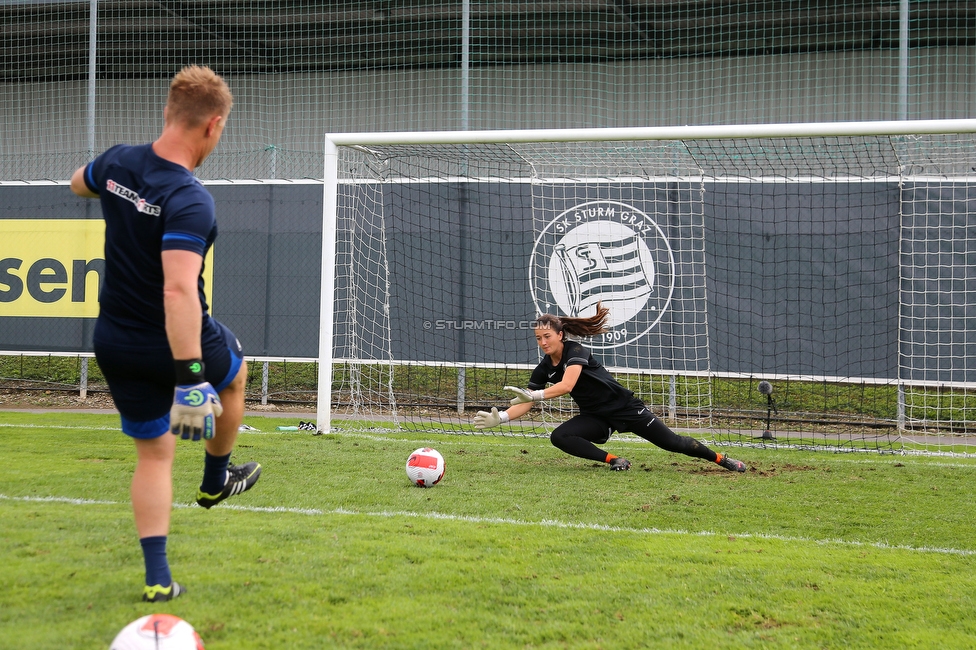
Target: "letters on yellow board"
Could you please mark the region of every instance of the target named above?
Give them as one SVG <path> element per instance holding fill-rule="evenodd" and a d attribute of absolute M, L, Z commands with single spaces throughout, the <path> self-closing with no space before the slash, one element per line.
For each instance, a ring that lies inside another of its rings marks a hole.
<path fill-rule="evenodd" d="M 104 224 L 103 220 L 67 219 L 0 219 L 0 316 L 79 318 L 93 318 L 98 316 L 98 296 L 104 273 Z M 204 281 L 208 304 L 212 305 L 211 298 L 213 248 L 205 260 Z"/>

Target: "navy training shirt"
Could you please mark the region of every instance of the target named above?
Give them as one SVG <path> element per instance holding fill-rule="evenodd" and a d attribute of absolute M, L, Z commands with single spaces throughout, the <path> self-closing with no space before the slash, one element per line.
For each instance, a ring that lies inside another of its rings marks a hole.
<path fill-rule="evenodd" d="M 99 194 L 105 225 L 105 256 L 106 270 L 100 297 L 99 321 L 107 326 L 114 342 L 167 346 L 163 292 L 164 281 L 161 254 L 163 250 L 187 250 L 205 256 L 217 236 L 217 230 L 213 197 L 187 168 L 157 156 L 149 144 L 135 146 L 117 145 L 105 151 L 85 168 L 84 179 L 89 189 Z M 202 311 L 205 321 L 208 317 L 202 270 L 198 285 Z"/>
<path fill-rule="evenodd" d="M 634 398 L 633 392 L 621 385 L 592 354 L 577 341 L 565 340 L 562 355 L 559 365 L 554 367 L 550 358 L 547 354 L 531 375 L 528 387 L 533 390 L 543 389 L 548 384 L 555 384 L 562 380 L 566 368 L 571 365 L 582 365 L 582 370 L 580 376 L 570 394 L 582 413 L 607 416 L 617 413 Z"/>

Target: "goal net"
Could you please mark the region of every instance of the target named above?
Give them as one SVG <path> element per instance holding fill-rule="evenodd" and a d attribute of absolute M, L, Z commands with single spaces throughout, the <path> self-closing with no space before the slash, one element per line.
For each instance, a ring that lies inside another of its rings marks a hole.
<path fill-rule="evenodd" d="M 327 137 L 318 429 L 352 426 L 509 435 L 546 435 L 576 409 L 569 397 L 546 401 L 517 422 L 478 433 L 470 423 L 476 411 L 509 406 L 505 385 L 524 386 L 541 357 L 531 325 L 540 314 L 587 316 L 601 303 L 610 309 L 609 332 L 582 343 L 675 430 L 725 445 L 790 445 L 856 450 L 974 452 L 976 365 L 976 120 L 582 130 L 338 134 Z"/>

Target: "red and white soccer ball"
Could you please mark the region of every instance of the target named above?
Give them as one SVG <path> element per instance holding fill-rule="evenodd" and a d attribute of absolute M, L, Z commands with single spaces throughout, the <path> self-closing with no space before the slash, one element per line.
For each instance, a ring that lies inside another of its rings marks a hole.
<path fill-rule="evenodd" d="M 200 637 L 192 626 L 181 618 L 167 614 L 155 614 L 142 617 L 126 625 L 113 640 L 109 650 L 204 650 L 204 645 Z"/>
<path fill-rule="evenodd" d="M 445 472 L 445 462 L 441 454 L 432 448 L 425 447 L 416 450 L 409 455 L 406 465 L 406 474 L 413 484 L 422 487 L 431 487 L 438 483 L 443 477 Z"/>

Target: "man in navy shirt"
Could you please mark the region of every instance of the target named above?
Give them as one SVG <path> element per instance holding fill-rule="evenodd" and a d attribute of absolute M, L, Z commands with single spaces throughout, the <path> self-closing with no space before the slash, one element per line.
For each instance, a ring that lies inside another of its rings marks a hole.
<path fill-rule="evenodd" d="M 205 440 L 204 474 L 196 502 L 206 508 L 251 488 L 260 476 L 261 466 L 253 461 L 236 467 L 229 462 L 243 416 L 246 369 L 241 346 L 233 333 L 209 315 L 204 293 L 203 260 L 217 236 L 213 198 L 192 173 L 217 146 L 234 100 L 222 78 L 206 67 L 184 67 L 172 80 L 164 112 L 164 127 L 158 139 L 148 145 L 116 145 L 73 173 L 70 188 L 79 196 L 100 199 L 105 225 L 105 273 L 94 337 L 95 355 L 121 416 L 122 431 L 134 439 L 138 460 L 131 484 L 131 500 L 146 567 L 145 601 L 160 602 L 178 597 L 186 590 L 172 579 L 166 552 L 173 495 L 172 469 L 177 437 Z"/>

